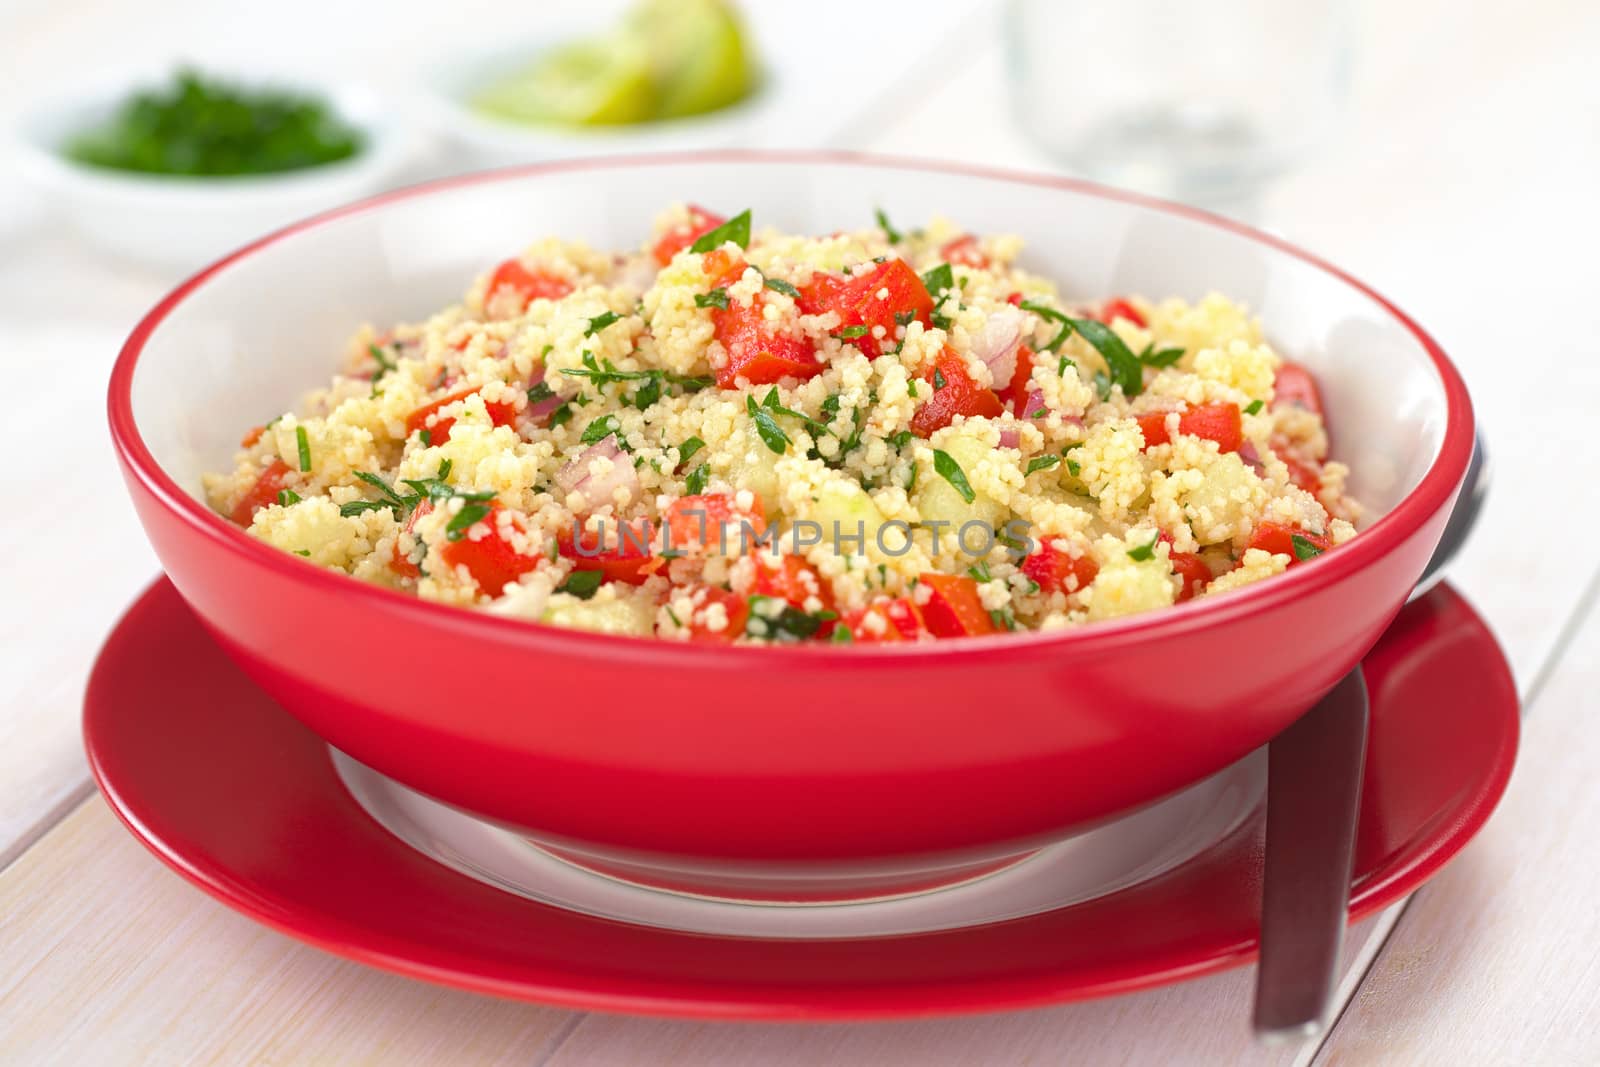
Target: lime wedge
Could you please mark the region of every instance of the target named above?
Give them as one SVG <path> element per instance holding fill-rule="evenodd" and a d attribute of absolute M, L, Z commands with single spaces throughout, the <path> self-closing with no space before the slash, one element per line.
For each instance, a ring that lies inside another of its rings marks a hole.
<path fill-rule="evenodd" d="M 625 38 L 576 42 L 551 51 L 524 70 L 493 83 L 474 97 L 471 106 L 481 113 L 513 121 L 569 125 L 619 125 L 648 121 L 655 115 L 656 91 L 646 50 L 637 42 Z"/>
<path fill-rule="evenodd" d="M 655 113 L 660 119 L 706 113 L 735 103 L 753 91 L 756 76 L 737 14 L 725 0 L 644 0 L 629 16 L 628 30 L 647 48 L 656 88 Z"/>

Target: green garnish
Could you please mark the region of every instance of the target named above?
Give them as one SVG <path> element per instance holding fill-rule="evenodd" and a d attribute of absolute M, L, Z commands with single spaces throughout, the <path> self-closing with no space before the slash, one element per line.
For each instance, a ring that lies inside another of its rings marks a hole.
<path fill-rule="evenodd" d="M 706 388 L 713 384 L 713 379 L 706 377 L 690 377 L 659 369 L 632 371 L 618 370 L 609 359 L 597 361 L 592 352 L 584 351 L 581 359 L 582 367 L 561 370 L 564 376 L 587 379 L 597 388 L 624 381 L 641 381 L 657 379 L 667 384 L 677 385 L 691 392 Z"/>
<path fill-rule="evenodd" d="M 694 301 L 697 307 L 704 308 L 711 307 L 726 310 L 730 304 L 726 288 L 720 287 L 701 294 L 695 294 Z"/>
<path fill-rule="evenodd" d="M 548 383 L 541 381 L 527 390 L 527 398 L 530 405 L 550 399 L 556 395 Z"/>
<path fill-rule="evenodd" d="M 875 218 L 879 227 L 884 233 L 891 244 L 897 244 L 903 239 L 903 235 L 897 230 L 893 226 L 882 209 L 878 207 L 875 211 Z"/>
<path fill-rule="evenodd" d="M 691 437 L 678 446 L 680 464 L 687 464 L 693 456 L 705 447 L 705 443 L 697 437 Z"/>
<path fill-rule="evenodd" d="M 309 558 L 311 554 L 310 550 L 301 549 L 295 550 L 294 554 L 298 556 Z"/>
<path fill-rule="evenodd" d="M 295 430 L 298 454 L 299 468 L 302 472 L 309 472 L 312 468 L 312 461 L 307 433 L 303 426 L 297 426 Z"/>
<path fill-rule="evenodd" d="M 844 328 L 837 332 L 834 336 L 840 339 L 847 340 L 853 340 L 864 336 L 869 332 L 869 328 L 864 325 L 854 325 Z"/>
<path fill-rule="evenodd" d="M 554 429 L 566 424 L 572 419 L 573 415 L 571 402 L 567 402 L 556 408 L 551 414 L 548 421 L 548 428 Z"/>
<path fill-rule="evenodd" d="M 659 400 L 662 392 L 662 380 L 658 377 L 654 377 L 644 383 L 635 393 L 631 401 L 636 410 L 644 411 Z"/>
<path fill-rule="evenodd" d="M 713 250 L 730 241 L 742 248 L 748 247 L 751 228 L 751 211 L 746 209 L 723 224 L 704 234 L 691 244 L 688 250 L 692 253 L 703 253 Z"/>
<path fill-rule="evenodd" d="M 1153 558 L 1155 546 L 1159 542 L 1160 536 L 1159 532 L 1151 538 L 1149 543 L 1128 550 L 1127 555 L 1135 561 L 1147 561 Z"/>
<path fill-rule="evenodd" d="M 375 381 L 381 378 L 390 371 L 397 369 L 397 363 L 392 359 L 377 345 L 370 342 L 367 347 L 369 353 L 379 365 L 379 371 L 375 376 Z"/>
<path fill-rule="evenodd" d="M 1058 376 L 1065 376 L 1066 372 L 1069 367 L 1076 368 L 1075 361 L 1064 355 L 1060 357 L 1058 368 Z"/>
<path fill-rule="evenodd" d="M 689 495 L 697 495 L 703 492 L 709 479 L 709 470 L 706 464 L 701 464 L 688 473 L 685 479 L 685 485 Z"/>
<path fill-rule="evenodd" d="M 288 507 L 300 502 L 301 498 L 293 490 L 287 489 L 280 489 L 277 495 L 277 503 L 281 506 Z"/>
<path fill-rule="evenodd" d="M 933 295 L 956 287 L 952 268 L 949 263 L 943 263 L 923 273 L 921 279 L 928 292 Z"/>
<path fill-rule="evenodd" d="M 844 625 L 840 625 L 833 630 L 829 639 L 832 644 L 850 644 L 854 642 L 853 634 L 849 627 Z"/>
<path fill-rule="evenodd" d="M 622 317 L 614 312 L 608 310 L 600 315 L 588 319 L 588 323 L 585 333 L 589 336 L 593 336 L 608 326 L 618 321 Z"/>
<path fill-rule="evenodd" d="M 750 611 L 746 624 L 747 635 L 771 639 L 802 640 L 814 636 L 822 625 L 837 618 L 837 614 L 826 609 L 811 614 L 786 603 L 780 612 L 770 617 L 760 606 L 779 598 L 757 595 L 750 597 Z"/>
<path fill-rule="evenodd" d="M 800 296 L 799 291 L 790 283 L 780 279 L 764 278 L 763 284 L 765 288 L 778 292 L 797 300 Z"/>
<path fill-rule="evenodd" d="M 589 423 L 585 428 L 580 436 L 580 443 L 591 444 L 618 433 L 620 426 L 619 419 L 613 414 L 608 414 Z"/>
<path fill-rule="evenodd" d="M 554 591 L 568 593 L 584 600 L 590 599 L 602 583 L 604 572 L 600 570 L 578 570 L 571 572 L 568 576 Z"/>
<path fill-rule="evenodd" d="M 936 367 L 934 373 L 932 384 L 936 391 L 944 388 L 946 384 L 946 380 L 940 369 Z"/>
<path fill-rule="evenodd" d="M 888 437 L 887 441 L 898 450 L 902 448 L 911 441 L 913 434 L 908 430 L 902 430 Z"/>
<path fill-rule="evenodd" d="M 141 90 L 125 100 L 109 118 L 77 135 L 64 150 L 71 160 L 97 167 L 151 174 L 212 177 L 278 173 L 316 167 L 348 158 L 363 149 L 363 137 L 357 129 L 345 123 L 325 102 L 313 96 L 277 89 L 248 89 L 185 70 L 167 87 Z"/>
<path fill-rule="evenodd" d="M 1256 399 L 1244 408 L 1244 413 L 1250 415 L 1256 415 L 1264 408 L 1264 401 L 1260 399 Z"/>
<path fill-rule="evenodd" d="M 445 528 L 447 539 L 453 542 L 461 540 L 465 536 L 468 529 L 491 513 L 491 508 L 482 503 L 467 503 L 450 520 Z"/>
<path fill-rule="evenodd" d="M 1301 561 L 1312 559 L 1323 554 L 1324 550 L 1307 538 L 1299 534 L 1292 534 L 1291 539 L 1292 548 L 1297 559 Z"/>
<path fill-rule="evenodd" d="M 423 447 L 431 447 L 431 430 L 424 428 L 418 431 L 419 441 Z"/>
<path fill-rule="evenodd" d="M 769 449 L 778 454 L 783 454 L 791 442 L 787 435 L 777 423 L 771 411 L 764 407 L 758 405 L 753 395 L 747 395 L 747 410 L 755 422 L 758 433 Z"/>
<path fill-rule="evenodd" d="M 1110 371 L 1109 380 L 1101 398 L 1108 398 L 1111 385 L 1120 385 L 1125 396 L 1132 398 L 1143 390 L 1143 363 L 1109 327 L 1092 319 L 1075 319 L 1056 309 L 1031 301 L 1022 301 L 1020 307 L 1061 325 L 1060 331 L 1039 350 L 1053 351 L 1066 341 L 1074 331 L 1084 338 L 1104 359 Z"/>
<path fill-rule="evenodd" d="M 1061 457 L 1052 454 L 1036 457 L 1028 462 L 1024 475 L 1030 475 L 1037 471 L 1052 468 L 1060 462 Z"/>
<path fill-rule="evenodd" d="M 341 517 L 352 517 L 367 512 L 385 510 L 391 506 L 386 503 L 377 501 L 369 501 L 363 500 L 349 502 L 340 506 L 339 511 Z"/>
<path fill-rule="evenodd" d="M 975 500 L 975 494 L 968 481 L 963 470 L 957 461 L 943 450 L 935 449 L 933 453 L 935 471 L 949 483 L 968 504 Z"/>
<path fill-rule="evenodd" d="M 1137 357 L 1142 364 L 1156 368 L 1163 368 L 1173 366 L 1181 359 L 1185 352 L 1184 348 L 1167 348 L 1153 351 L 1153 343 L 1147 345 Z"/>
<path fill-rule="evenodd" d="M 1069 455 L 1064 459 L 1069 473 L 1074 477 L 1078 477 L 1081 472 L 1081 465 L 1079 461 L 1072 459 Z"/>
<path fill-rule="evenodd" d="M 969 568 L 967 573 L 976 581 L 982 583 L 987 583 L 993 580 L 985 560 Z"/>

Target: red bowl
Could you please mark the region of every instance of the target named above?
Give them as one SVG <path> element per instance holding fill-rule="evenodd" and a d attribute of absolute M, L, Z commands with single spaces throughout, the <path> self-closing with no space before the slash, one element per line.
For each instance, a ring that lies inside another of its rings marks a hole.
<path fill-rule="evenodd" d="M 1200 213 L 1068 180 L 830 153 L 724 153 L 537 166 L 420 186 L 324 215 L 260 240 L 184 283 L 137 325 L 110 381 L 110 429 L 140 519 L 173 582 L 222 644 L 261 687 L 340 750 L 417 789 L 612 865 L 660 863 L 703 872 L 725 864 L 919 865 L 922 870 L 993 862 L 1166 794 L 1220 769 L 1272 738 L 1360 660 L 1398 610 L 1436 544 L 1469 460 L 1474 423 L 1465 386 L 1436 343 L 1392 305 L 1352 277 L 1273 237 Z M 600 248 L 638 244 L 654 211 L 673 198 L 755 210 L 757 221 L 816 232 L 865 223 L 880 203 L 905 222 L 945 212 L 973 230 L 1017 232 L 1033 240 L 1025 261 L 1084 298 L 1133 291 L 1196 297 L 1213 288 L 1252 303 L 1279 347 L 1319 372 L 1339 450 L 1377 516 L 1342 549 L 1237 593 L 1074 630 L 902 647 L 701 647 L 593 635 L 422 602 L 314 567 L 253 540 L 208 509 L 199 496 L 199 473 L 227 467 L 239 429 L 265 420 L 328 375 L 345 336 L 358 322 L 421 316 L 455 299 L 482 266 L 544 233 L 585 238 Z"/>

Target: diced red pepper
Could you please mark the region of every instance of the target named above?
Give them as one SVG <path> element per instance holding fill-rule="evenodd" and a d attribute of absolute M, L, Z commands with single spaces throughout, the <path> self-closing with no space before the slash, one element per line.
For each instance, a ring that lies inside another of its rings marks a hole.
<path fill-rule="evenodd" d="M 692 245 L 698 238 L 724 224 L 727 219 L 694 205 L 690 205 L 686 222 L 667 231 L 652 248 L 652 254 L 659 266 L 666 267 L 676 254 Z"/>
<path fill-rule="evenodd" d="M 1009 294 L 1005 301 L 1013 306 L 1020 306 L 1024 299 L 1024 294 L 1019 291 Z"/>
<path fill-rule="evenodd" d="M 508 510 L 496 501 L 489 504 L 489 514 L 472 527 L 458 540 L 447 540 L 433 548 L 434 554 L 446 568 L 465 567 L 481 591 L 491 596 L 499 596 L 506 585 L 538 566 L 544 557 L 539 554 L 528 555 L 518 551 L 502 530 L 499 517 Z M 526 528 L 521 516 L 511 511 L 509 522 L 516 530 L 526 533 Z M 487 534 L 475 536 L 479 525 L 487 527 Z"/>
<path fill-rule="evenodd" d="M 749 306 L 732 301 L 728 308 L 713 310 L 714 335 L 727 351 L 728 362 L 717 370 L 717 382 L 724 389 L 735 389 L 741 377 L 752 385 L 772 384 L 784 378 L 810 378 L 825 369 L 809 341 L 780 332 L 767 323 L 762 314 L 763 297 L 759 295 Z"/>
<path fill-rule="evenodd" d="M 1176 598 L 1177 602 L 1183 602 L 1202 592 L 1213 578 L 1210 569 L 1198 554 L 1171 552 L 1168 557 L 1172 571 L 1180 580 L 1180 588 Z"/>
<path fill-rule="evenodd" d="M 940 257 L 947 262 L 975 269 L 988 269 L 991 265 L 991 261 L 980 249 L 976 235 L 966 234 L 953 239 L 942 246 L 939 252 Z"/>
<path fill-rule="evenodd" d="M 766 552 L 755 555 L 756 575 L 752 591 L 754 595 L 780 598 L 796 609 L 805 610 L 807 602 L 812 596 L 821 601 L 822 610 L 833 610 L 833 598 L 831 586 L 800 556 L 786 555 L 776 558 Z"/>
<path fill-rule="evenodd" d="M 242 448 L 250 448 L 256 445 L 260 440 L 268 428 L 264 424 L 253 427 L 241 438 L 240 444 Z"/>
<path fill-rule="evenodd" d="M 856 643 L 885 643 L 914 640 L 925 631 L 917 606 L 906 598 L 881 598 L 863 608 L 849 613 L 838 623 L 849 630 Z"/>
<path fill-rule="evenodd" d="M 1049 541 L 1043 541 L 1035 552 L 1026 557 L 1022 564 L 1022 572 L 1044 591 L 1068 593 L 1081 591 L 1093 582 L 1098 572 L 1098 565 L 1086 551 L 1078 557 L 1057 548 Z"/>
<path fill-rule="evenodd" d="M 1097 314 L 1092 317 L 1107 325 L 1111 325 L 1115 319 L 1120 318 L 1133 323 L 1141 328 L 1146 328 L 1148 324 L 1144 315 L 1131 303 L 1127 299 L 1117 298 L 1105 303 Z"/>
<path fill-rule="evenodd" d="M 1310 371 L 1297 363 L 1285 362 L 1278 367 L 1274 383 L 1274 396 L 1273 407 L 1297 407 L 1319 415 L 1323 414 L 1323 407 L 1318 386 Z"/>
<path fill-rule="evenodd" d="M 932 594 L 926 603 L 921 606 L 921 616 L 928 631 L 937 637 L 973 636 L 994 633 L 997 629 L 993 620 L 983 607 L 975 579 L 970 576 L 928 572 L 920 576 L 921 583 L 929 588 Z"/>
<path fill-rule="evenodd" d="M 275 503 L 292 469 L 281 460 L 275 459 L 265 469 L 252 487 L 236 504 L 230 514 L 231 520 L 241 526 L 248 527 L 252 522 L 254 513 L 261 508 Z"/>
<path fill-rule="evenodd" d="M 449 441 L 455 417 L 439 417 L 430 426 L 427 420 L 442 408 L 476 393 L 478 389 L 465 389 L 448 395 L 414 410 L 406 419 L 407 435 L 423 430 L 428 430 L 430 446 L 441 445 Z M 502 426 L 512 424 L 517 408 L 514 402 L 496 401 L 492 402 L 486 401 L 484 405 L 493 425 Z"/>
<path fill-rule="evenodd" d="M 1241 411 L 1238 406 L 1230 401 L 1200 405 L 1182 410 L 1179 419 L 1179 432 L 1215 441 L 1223 452 L 1237 452 L 1243 442 Z M 1136 415 L 1147 450 L 1170 441 L 1166 423 L 1168 412 L 1158 411 Z"/>
<path fill-rule="evenodd" d="M 706 644 L 729 644 L 744 634 L 749 616 L 748 600 L 738 594 L 716 587 L 707 587 L 693 615 L 686 623 L 690 642 Z M 722 605 L 726 618 L 726 625 L 716 630 L 710 629 L 704 617 L 705 609 L 715 604 Z"/>
<path fill-rule="evenodd" d="M 606 579 L 637 585 L 641 584 L 663 567 L 668 561 L 652 554 L 654 528 L 647 518 L 630 523 L 611 521 L 606 523 L 603 536 L 599 531 L 583 530 L 581 537 L 575 539 L 571 525 L 563 526 L 557 536 L 558 554 L 572 560 L 575 570 L 600 570 Z"/>
<path fill-rule="evenodd" d="M 720 493 L 687 496 L 674 501 L 665 511 L 670 548 L 679 551 L 693 551 L 715 548 L 721 551 L 739 553 L 742 539 L 745 543 L 765 530 L 764 512 L 759 498 L 755 498 L 749 511 L 740 509 L 733 494 Z"/>
<path fill-rule="evenodd" d="M 411 560 L 409 556 L 401 550 L 399 537 L 391 549 L 390 569 L 404 577 L 415 579 L 420 577 L 421 573 L 419 565 Z M 410 515 L 404 528 L 405 533 L 412 534 L 419 519 L 433 510 L 431 500 L 424 499 L 417 504 Z"/>
<path fill-rule="evenodd" d="M 519 302 L 516 308 L 519 312 L 535 299 L 541 298 L 555 300 L 568 295 L 574 288 L 567 279 L 543 269 L 531 269 L 514 257 L 505 261 L 498 266 L 491 277 L 485 292 L 485 304 L 507 289 L 516 294 Z"/>
<path fill-rule="evenodd" d="M 799 306 L 804 313 L 818 315 L 836 311 L 840 320 L 836 333 L 853 335 L 845 338 L 870 359 L 895 346 L 898 328 L 912 321 L 929 322 L 935 302 L 920 278 L 904 259 L 894 258 L 877 265 L 866 273 L 846 278 L 818 273 L 801 292 Z M 878 326 L 884 331 L 881 339 L 873 332 Z"/>
<path fill-rule="evenodd" d="M 714 289 L 723 287 L 738 281 L 748 267 L 744 259 L 724 249 L 718 248 L 704 254 L 702 262 L 702 269 L 709 281 L 709 288 Z"/>
<path fill-rule="evenodd" d="M 1295 549 L 1294 538 L 1299 537 L 1320 551 L 1328 551 L 1334 547 L 1330 538 L 1297 527 L 1275 522 L 1263 522 L 1253 532 L 1248 547 L 1289 556 L 1292 566 L 1301 561 Z"/>
<path fill-rule="evenodd" d="M 935 386 L 933 393 L 914 411 L 910 425 L 913 433 L 923 438 L 950 424 L 956 416 L 998 417 L 1004 409 L 998 396 L 991 390 L 978 386 L 967 373 L 965 362 L 947 345 L 936 359 L 935 367 L 925 371 L 923 377 Z"/>
<path fill-rule="evenodd" d="M 1290 479 L 1293 484 L 1314 496 L 1320 491 L 1321 475 L 1320 468 L 1313 464 L 1304 462 L 1295 457 L 1288 449 L 1275 443 L 1271 449 L 1288 469 Z"/>

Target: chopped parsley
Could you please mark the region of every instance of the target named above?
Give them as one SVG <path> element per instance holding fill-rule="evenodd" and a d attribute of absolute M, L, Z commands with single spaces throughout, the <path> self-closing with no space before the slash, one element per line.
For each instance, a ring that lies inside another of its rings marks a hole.
<path fill-rule="evenodd" d="M 845 625 L 839 625 L 833 630 L 829 639 L 832 644 L 851 644 L 854 640 L 853 634 L 850 628 Z"/>
<path fill-rule="evenodd" d="M 374 389 L 376 389 L 376 384 L 383 376 L 397 368 L 397 362 L 389 357 L 376 343 L 369 343 L 367 347 L 369 353 L 379 366 L 379 370 L 374 376 Z"/>
<path fill-rule="evenodd" d="M 689 495 L 697 495 L 703 492 L 709 479 L 709 468 L 703 463 L 689 472 L 685 479 L 685 485 Z"/>
<path fill-rule="evenodd" d="M 759 435 L 771 451 L 780 455 L 784 453 L 791 442 L 789 438 L 777 423 L 772 411 L 765 407 L 758 405 L 753 395 L 746 395 L 747 410 L 754 421 Z M 775 388 L 769 398 L 775 395 Z"/>
<path fill-rule="evenodd" d="M 763 609 L 763 605 L 780 598 L 757 595 L 750 597 L 750 613 L 746 623 L 746 633 L 751 636 L 779 640 L 802 640 L 814 636 L 823 625 L 837 618 L 837 614 L 828 610 L 808 613 L 787 603 L 775 614 L 770 614 L 770 609 Z"/>
<path fill-rule="evenodd" d="M 992 581 L 992 576 L 988 568 L 987 562 L 983 561 L 968 569 L 968 573 L 976 582 L 985 583 Z"/>
<path fill-rule="evenodd" d="M 705 443 L 699 437 L 691 437 L 678 446 L 680 464 L 687 464 L 693 456 L 705 447 Z"/>
<path fill-rule="evenodd" d="M 729 297 L 725 287 L 720 287 L 701 294 L 695 294 L 694 301 L 697 307 L 704 308 L 711 307 L 726 310 L 729 305 Z"/>
<path fill-rule="evenodd" d="M 1058 310 L 1033 301 L 1022 301 L 1020 307 L 1061 325 L 1060 332 L 1042 347 L 1041 351 L 1054 351 L 1076 331 L 1101 355 L 1110 371 L 1108 382 L 1102 392 L 1102 399 L 1108 398 L 1113 385 L 1121 386 L 1124 395 L 1131 398 L 1143 391 L 1143 363 L 1109 327 L 1092 319 L 1075 319 Z"/>
<path fill-rule="evenodd" d="M 1027 475 L 1056 466 L 1062 457 L 1052 454 L 1033 458 L 1028 463 L 1024 474 Z"/>
<path fill-rule="evenodd" d="M 1260 413 L 1264 406 L 1264 401 L 1260 399 L 1256 399 L 1244 408 L 1244 413 L 1250 415 L 1255 415 Z"/>
<path fill-rule="evenodd" d="M 1309 560 L 1321 555 L 1325 551 L 1309 539 L 1299 534 L 1292 534 L 1291 543 L 1296 559 L 1302 561 Z"/>
<path fill-rule="evenodd" d="M 1074 477 L 1078 477 L 1081 473 L 1081 464 L 1076 460 L 1068 456 L 1064 457 L 1068 471 Z"/>
<path fill-rule="evenodd" d="M 763 282 L 765 288 L 779 292 L 794 299 L 799 299 L 801 293 L 791 284 L 785 280 L 764 277 Z"/>
<path fill-rule="evenodd" d="M 837 332 L 834 336 L 840 339 L 847 340 L 853 340 L 864 336 L 870 331 L 867 326 L 858 324 L 846 327 Z"/>
<path fill-rule="evenodd" d="M 618 321 L 622 317 L 614 312 L 608 310 L 600 315 L 590 318 L 586 330 L 586 335 L 593 336 L 608 326 Z"/>
<path fill-rule="evenodd" d="M 1128 557 L 1136 561 L 1147 561 L 1153 559 L 1155 546 L 1160 540 L 1159 532 L 1152 536 L 1148 544 L 1134 547 L 1127 552 Z"/>
<path fill-rule="evenodd" d="M 941 292 L 957 288 L 950 263 L 942 263 L 922 274 L 920 278 L 930 294 L 935 295 Z"/>
<path fill-rule="evenodd" d="M 461 540 L 469 528 L 489 515 L 492 509 L 485 504 L 477 503 L 467 503 L 453 516 L 445 527 L 447 539 L 453 542 Z"/>
<path fill-rule="evenodd" d="M 418 431 L 418 437 L 421 444 L 425 448 L 431 446 L 431 430 L 424 428 Z"/>
<path fill-rule="evenodd" d="M 903 238 L 903 234 L 894 227 L 882 209 L 878 207 L 875 211 L 876 222 L 891 244 L 898 244 Z"/>
<path fill-rule="evenodd" d="M 659 369 L 632 371 L 618 370 L 609 359 L 598 361 L 592 352 L 584 351 L 581 359 L 582 367 L 561 370 L 563 376 L 587 379 L 597 388 L 621 382 L 658 380 L 664 383 L 679 386 L 690 392 L 706 388 L 713 384 L 713 379 L 706 377 L 690 377 Z M 580 404 L 585 401 L 578 399 Z"/>
<path fill-rule="evenodd" d="M 541 381 L 527 390 L 527 398 L 530 405 L 550 399 L 556 395 L 548 383 Z"/>
<path fill-rule="evenodd" d="M 572 419 L 573 415 L 571 402 L 567 402 L 556 408 L 551 414 L 548 420 L 548 428 L 554 429 L 564 425 Z"/>
<path fill-rule="evenodd" d="M 295 433 L 297 445 L 299 468 L 302 472 L 308 472 L 313 468 L 309 443 L 306 431 L 303 426 L 296 426 Z"/>
<path fill-rule="evenodd" d="M 972 503 L 975 499 L 975 494 L 963 470 L 957 461 L 943 450 L 935 449 L 933 453 L 935 471 L 948 482 L 967 503 Z"/>
<path fill-rule="evenodd" d="M 945 388 L 946 384 L 946 380 L 940 369 L 936 367 L 933 376 L 933 386 L 936 391 Z"/>
<path fill-rule="evenodd" d="M 579 570 L 571 572 L 568 576 L 554 591 L 568 593 L 584 600 L 590 599 L 598 589 L 604 577 L 604 572 L 600 570 Z"/>
<path fill-rule="evenodd" d="M 913 434 L 908 430 L 903 430 L 891 435 L 887 438 L 888 443 L 898 450 L 903 448 L 911 441 Z"/>
<path fill-rule="evenodd" d="M 281 506 L 288 507 L 300 502 L 301 498 L 293 490 L 287 489 L 280 489 L 277 495 L 277 503 Z"/>
<path fill-rule="evenodd" d="M 696 239 L 688 248 L 691 253 L 703 253 L 711 251 L 730 241 L 742 248 L 747 247 L 750 238 L 751 226 L 751 211 L 747 209 L 726 222 Z"/>
<path fill-rule="evenodd" d="M 1163 368 L 1175 365 L 1184 355 L 1185 349 L 1176 347 L 1154 350 L 1153 342 L 1145 347 L 1138 355 L 1139 361 L 1144 365 L 1156 368 Z"/>
<path fill-rule="evenodd" d="M 608 414 L 590 422 L 584 429 L 580 437 L 580 443 L 592 444 L 618 433 L 620 426 L 619 419 L 613 414 Z"/>

